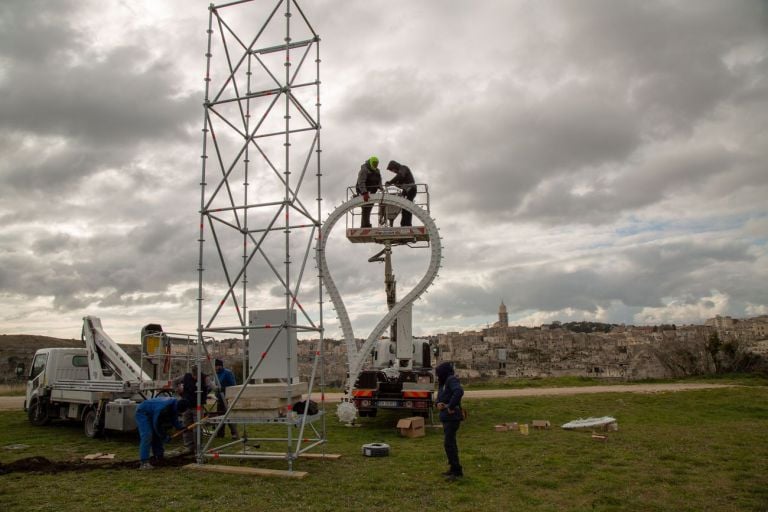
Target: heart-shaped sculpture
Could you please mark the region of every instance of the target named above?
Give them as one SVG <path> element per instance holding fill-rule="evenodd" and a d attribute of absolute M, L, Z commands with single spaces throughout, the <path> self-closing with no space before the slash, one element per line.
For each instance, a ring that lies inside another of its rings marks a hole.
<path fill-rule="evenodd" d="M 423 223 L 429 235 L 431 251 L 428 269 L 426 273 L 414 288 L 399 301 L 393 307 L 378 323 L 368 336 L 359 350 L 357 350 L 354 334 L 344 303 L 330 273 L 325 255 L 325 247 L 329 234 L 337 222 L 352 209 L 362 206 L 365 202 L 362 196 L 354 197 L 336 208 L 327 218 L 320 232 L 317 249 L 316 257 L 322 280 L 337 313 L 345 340 L 349 364 L 349 374 L 344 402 L 349 402 L 352 389 L 361 371 L 365 360 L 371 352 L 376 341 L 392 323 L 403 308 L 421 296 L 436 278 L 441 262 L 441 246 L 439 232 L 433 220 L 426 211 L 404 197 L 380 193 L 370 197 L 369 204 L 377 203 L 399 207 L 412 213 Z"/>

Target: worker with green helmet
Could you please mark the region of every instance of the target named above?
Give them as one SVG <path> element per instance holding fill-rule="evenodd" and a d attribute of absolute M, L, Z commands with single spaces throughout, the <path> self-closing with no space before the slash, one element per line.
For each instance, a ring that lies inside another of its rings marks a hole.
<path fill-rule="evenodd" d="M 381 174 L 378 168 L 379 159 L 375 156 L 372 156 L 362 164 L 358 176 L 356 188 L 357 194 L 363 196 L 364 201 L 368 202 L 370 194 L 383 190 Z M 369 204 L 362 206 L 362 213 L 361 228 L 368 228 L 372 227 L 370 220 L 371 211 L 373 206 Z"/>

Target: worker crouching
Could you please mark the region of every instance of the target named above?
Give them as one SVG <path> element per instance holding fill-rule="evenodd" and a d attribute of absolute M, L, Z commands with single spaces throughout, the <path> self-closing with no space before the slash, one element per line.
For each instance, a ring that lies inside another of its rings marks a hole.
<path fill-rule="evenodd" d="M 170 440 L 168 430 L 172 427 L 180 430 L 184 427 L 179 421 L 178 416 L 189 409 L 189 402 L 184 399 L 178 399 L 166 397 L 157 397 L 145 401 L 138 405 L 136 412 L 136 422 L 140 437 L 140 446 L 139 450 L 140 462 L 139 470 L 154 469 L 150 462 L 150 447 L 156 462 L 164 458 L 164 444 Z"/>

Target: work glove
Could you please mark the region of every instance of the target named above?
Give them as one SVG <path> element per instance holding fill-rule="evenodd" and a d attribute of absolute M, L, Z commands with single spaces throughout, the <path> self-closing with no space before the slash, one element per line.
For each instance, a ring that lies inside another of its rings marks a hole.
<path fill-rule="evenodd" d="M 366 203 L 369 199 L 369 193 L 367 192 L 366 191 L 363 195 L 363 199 Z"/>

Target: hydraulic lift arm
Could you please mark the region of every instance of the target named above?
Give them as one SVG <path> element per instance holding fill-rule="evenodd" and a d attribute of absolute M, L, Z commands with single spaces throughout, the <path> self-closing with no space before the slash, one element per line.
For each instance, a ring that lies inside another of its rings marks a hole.
<path fill-rule="evenodd" d="M 151 381 L 150 376 L 143 371 L 140 366 L 131 359 L 127 354 L 103 329 L 99 318 L 92 316 L 88 316 L 83 318 L 82 338 L 87 349 L 90 380 L 103 380 L 112 381 L 116 380 L 129 381 Z"/>

